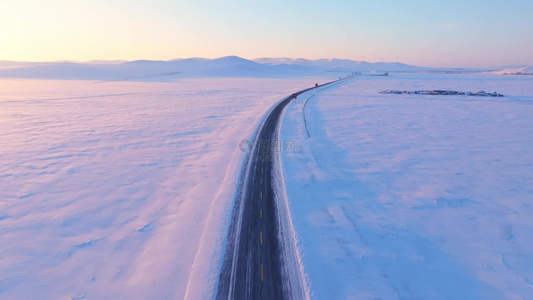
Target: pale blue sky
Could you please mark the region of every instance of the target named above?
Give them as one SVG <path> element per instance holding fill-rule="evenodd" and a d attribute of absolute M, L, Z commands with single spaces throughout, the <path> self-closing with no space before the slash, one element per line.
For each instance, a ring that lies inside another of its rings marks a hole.
<path fill-rule="evenodd" d="M 235 55 L 251 59 L 261 57 L 343 58 L 372 61 L 396 61 L 425 66 L 468 67 L 495 66 L 509 64 L 533 64 L 533 1 L 456 0 L 384 1 L 331 1 L 251 0 L 244 1 L 200 0 L 181 1 L 171 0 L 47 0 L 4 0 L 0 5 L 0 60 L 26 60 L 30 61 L 116 59 L 166 59 L 192 57 L 215 57 Z"/>

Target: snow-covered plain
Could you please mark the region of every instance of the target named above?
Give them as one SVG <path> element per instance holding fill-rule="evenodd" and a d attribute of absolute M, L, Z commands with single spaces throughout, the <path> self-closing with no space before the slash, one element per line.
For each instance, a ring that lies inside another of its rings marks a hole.
<path fill-rule="evenodd" d="M 533 103 L 533 78 L 524 76 L 396 74 L 389 77 L 358 77 L 345 84 L 321 91 L 310 99 L 314 92 L 306 93 L 288 107 L 281 128 L 281 139 L 295 142 L 295 152 L 284 151 L 282 162 L 287 196 L 298 239 L 297 243 L 312 298 L 317 299 L 531 299 L 533 295 Z M 481 98 L 461 96 L 383 95 L 377 93 L 386 89 L 441 89 L 498 91 L 506 96 L 501 98 Z M 304 103 L 308 99 L 305 112 L 309 137 L 303 119 Z"/>
<path fill-rule="evenodd" d="M 213 290 L 221 257 L 221 247 L 226 237 L 235 182 L 242 162 L 239 141 L 250 137 L 256 125 L 269 107 L 284 96 L 302 88 L 314 85 L 317 79 L 301 79 L 295 80 L 267 79 L 220 78 L 216 79 L 189 79 L 171 83 L 143 82 L 109 82 L 0 79 L 0 299 L 200 299 L 209 297 Z"/>

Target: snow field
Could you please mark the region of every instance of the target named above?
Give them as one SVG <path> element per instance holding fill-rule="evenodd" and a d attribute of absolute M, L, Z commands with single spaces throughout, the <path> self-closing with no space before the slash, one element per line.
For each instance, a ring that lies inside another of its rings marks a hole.
<path fill-rule="evenodd" d="M 240 140 L 249 138 L 257 123 L 270 106 L 295 90 L 313 85 L 316 79 L 287 80 L 271 79 L 192 79 L 169 83 L 30 80 L 0 80 L 0 93 L 0 248 L 0 299 L 183 299 L 209 298 L 217 278 L 222 246 L 227 233 L 231 203 L 242 158 L 238 145 Z"/>
<path fill-rule="evenodd" d="M 533 196 L 533 95 L 533 79 L 511 76 L 395 74 L 389 77 L 358 77 L 349 83 L 325 90 L 310 99 L 305 109 L 309 138 L 303 120 L 303 104 L 313 93 L 302 95 L 286 112 L 281 131 L 282 140 L 295 140 L 296 152 L 284 154 L 283 169 L 292 218 L 298 238 L 298 244 L 312 299 L 419 298 L 424 299 L 527 299 L 533 292 L 533 208 L 530 203 Z M 378 91 L 387 89 L 409 90 L 420 89 L 455 89 L 495 91 L 502 93 L 506 97 L 486 99 L 461 96 L 382 95 Z"/>

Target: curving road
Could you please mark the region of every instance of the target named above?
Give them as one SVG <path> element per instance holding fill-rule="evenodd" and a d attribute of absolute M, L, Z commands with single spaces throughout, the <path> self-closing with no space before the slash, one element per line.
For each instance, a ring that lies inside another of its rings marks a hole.
<path fill-rule="evenodd" d="M 290 299 L 295 292 L 291 286 L 289 278 L 284 278 L 282 269 L 287 262 L 284 258 L 284 250 L 278 237 L 280 232 L 278 216 L 274 192 L 274 155 L 279 155 L 279 149 L 285 145 L 280 145 L 277 130 L 283 112 L 287 105 L 299 95 L 313 89 L 328 85 L 345 79 L 341 79 L 303 90 L 286 97 L 275 106 L 267 117 L 259 130 L 255 140 L 251 145 L 251 150 L 246 162 L 242 184 L 239 188 L 229 230 L 225 255 L 218 283 L 216 295 L 216 299 Z"/>

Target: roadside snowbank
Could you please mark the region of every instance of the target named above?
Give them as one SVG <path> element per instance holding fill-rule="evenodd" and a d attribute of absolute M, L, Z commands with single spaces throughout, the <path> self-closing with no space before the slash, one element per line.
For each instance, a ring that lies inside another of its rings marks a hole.
<path fill-rule="evenodd" d="M 526 299 L 533 293 L 533 210 L 531 203 L 533 192 L 533 79 L 491 76 L 443 75 L 402 75 L 387 77 L 359 77 L 351 82 L 323 92 L 310 99 L 305 109 L 309 138 L 303 123 L 303 102 L 314 94 L 302 95 L 297 102 L 288 107 L 282 126 L 281 140 L 294 140 L 295 152 L 285 152 L 283 163 L 286 188 L 301 255 L 312 297 L 316 299 L 383 299 L 406 298 L 437 299 Z M 481 98 L 456 96 L 384 95 L 377 93 L 386 89 L 436 89 L 497 90 L 509 96 L 498 98 Z"/>

